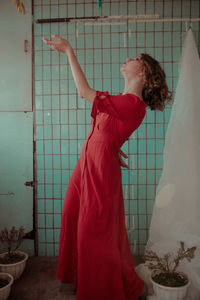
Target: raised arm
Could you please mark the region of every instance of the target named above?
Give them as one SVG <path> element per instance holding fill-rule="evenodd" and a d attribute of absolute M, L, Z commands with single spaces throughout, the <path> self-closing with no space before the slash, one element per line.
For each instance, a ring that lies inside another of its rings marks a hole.
<path fill-rule="evenodd" d="M 83 98 L 91 103 L 93 103 L 94 98 L 96 94 L 96 91 L 90 87 L 84 74 L 77 59 L 71 46 L 68 41 L 56 35 L 52 35 L 53 38 L 55 38 L 55 41 L 51 41 L 43 37 L 42 40 L 47 44 L 53 49 L 59 52 L 62 52 L 67 54 L 69 62 L 72 72 L 75 83 L 77 88 L 78 94 L 81 98 Z"/>

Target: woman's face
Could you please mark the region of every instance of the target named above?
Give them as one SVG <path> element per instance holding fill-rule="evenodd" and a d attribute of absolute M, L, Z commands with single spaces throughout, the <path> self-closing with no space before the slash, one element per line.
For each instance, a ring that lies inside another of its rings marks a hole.
<path fill-rule="evenodd" d="M 122 65 L 120 69 L 121 73 L 127 77 L 132 77 L 138 75 L 141 71 L 142 63 L 141 56 L 137 56 L 137 57 L 133 59 L 129 58 L 127 58 L 126 62 Z"/>

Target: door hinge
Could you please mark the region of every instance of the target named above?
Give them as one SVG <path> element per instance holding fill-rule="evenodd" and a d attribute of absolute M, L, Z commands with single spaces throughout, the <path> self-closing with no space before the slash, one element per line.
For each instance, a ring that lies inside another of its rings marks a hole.
<path fill-rule="evenodd" d="M 29 186 L 34 187 L 35 186 L 35 182 L 31 181 L 26 181 L 24 184 L 25 186 Z"/>

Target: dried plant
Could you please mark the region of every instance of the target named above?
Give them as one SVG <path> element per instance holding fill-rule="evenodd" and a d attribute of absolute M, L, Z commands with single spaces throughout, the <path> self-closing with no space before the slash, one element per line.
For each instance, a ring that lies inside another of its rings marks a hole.
<path fill-rule="evenodd" d="M 21 13 L 25 14 L 25 8 L 23 2 L 22 2 L 19 0 L 12 0 L 12 1 L 16 6 L 17 11 Z"/>
<path fill-rule="evenodd" d="M 143 258 L 145 262 L 150 261 L 148 262 L 150 263 L 146 264 L 149 269 L 154 270 L 159 270 L 165 273 L 175 273 L 177 268 L 182 260 L 185 258 L 190 262 L 193 257 L 194 259 L 194 253 L 197 247 L 193 247 L 185 249 L 184 242 L 180 240 L 180 247 L 177 252 L 177 256 L 174 258 L 172 258 L 172 254 L 171 253 L 167 253 L 162 256 L 164 257 L 159 257 L 154 251 L 150 250 L 146 250 L 144 255 Z"/>
<path fill-rule="evenodd" d="M 23 226 L 20 227 L 19 230 L 15 229 L 14 225 L 10 230 L 10 232 L 9 233 L 7 227 L 4 228 L 0 233 L 0 241 L 3 245 L 3 249 L 4 247 L 7 251 L 10 258 L 11 256 L 11 252 L 14 251 L 19 248 L 23 240 L 24 235 L 25 235 Z"/>

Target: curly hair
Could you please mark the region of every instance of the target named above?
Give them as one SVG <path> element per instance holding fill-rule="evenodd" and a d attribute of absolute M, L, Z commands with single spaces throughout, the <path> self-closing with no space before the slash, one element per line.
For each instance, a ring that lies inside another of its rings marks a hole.
<path fill-rule="evenodd" d="M 144 84 L 144 87 L 142 91 L 143 100 L 147 103 L 151 110 L 155 110 L 164 111 L 165 107 L 165 105 L 171 101 L 172 99 L 172 93 L 168 88 L 166 81 L 166 76 L 164 71 L 161 67 L 158 61 L 157 61 L 152 57 L 149 55 L 145 53 L 141 53 L 140 58 L 142 62 L 142 68 Z"/>

